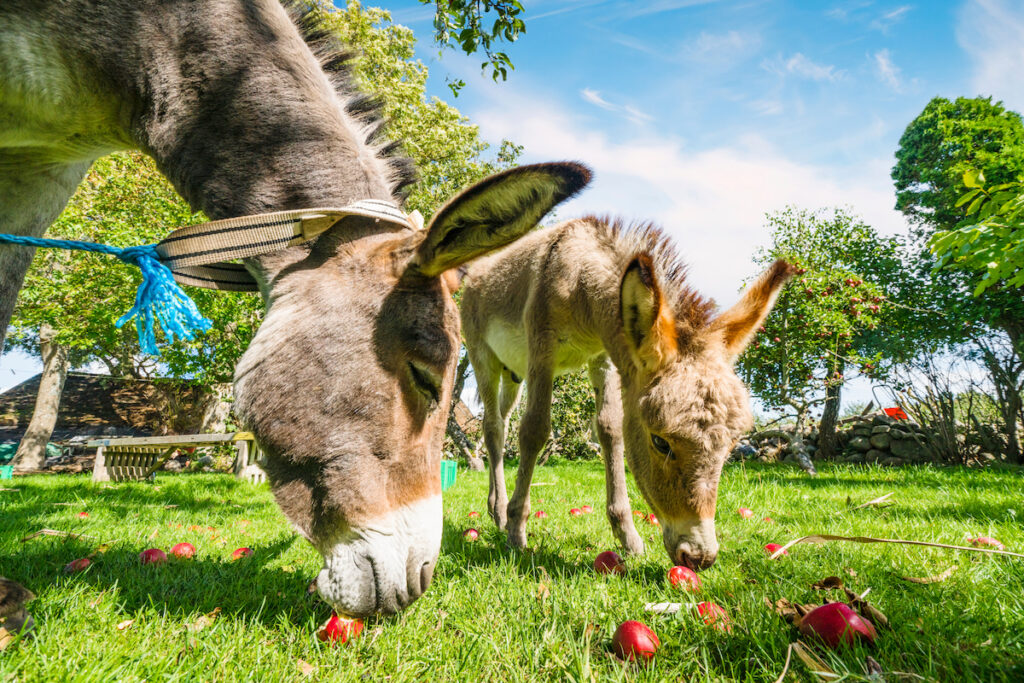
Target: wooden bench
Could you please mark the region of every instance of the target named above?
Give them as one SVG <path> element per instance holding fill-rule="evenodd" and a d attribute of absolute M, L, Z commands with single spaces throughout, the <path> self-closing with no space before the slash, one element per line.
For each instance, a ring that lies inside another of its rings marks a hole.
<path fill-rule="evenodd" d="M 97 448 L 92 481 L 121 481 L 155 479 L 155 473 L 180 449 L 209 447 L 225 444 L 232 444 L 236 453 L 234 468 L 235 476 L 258 484 L 266 480 L 264 471 L 257 464 L 259 453 L 252 434 L 248 432 L 227 433 L 98 439 L 87 441 L 86 446 Z"/>

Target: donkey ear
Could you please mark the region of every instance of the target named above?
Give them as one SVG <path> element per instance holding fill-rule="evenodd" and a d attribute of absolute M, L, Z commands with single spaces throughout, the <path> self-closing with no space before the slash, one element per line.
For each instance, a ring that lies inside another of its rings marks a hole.
<path fill-rule="evenodd" d="M 590 181 L 591 171 L 586 167 L 573 161 L 522 166 L 493 175 L 473 185 L 454 197 L 439 210 L 426 229 L 426 235 L 406 267 L 406 275 L 433 277 L 491 251 L 507 245 L 535 227 L 542 217 L 556 205 L 577 193 Z"/>
<path fill-rule="evenodd" d="M 674 358 L 678 351 L 675 322 L 672 310 L 666 302 L 656 278 L 654 266 L 648 255 L 638 255 L 626 268 L 620 287 L 620 312 L 626 338 L 638 366 L 651 371 Z"/>
<path fill-rule="evenodd" d="M 796 267 L 782 260 L 776 260 L 768 270 L 759 277 L 736 304 L 718 316 L 711 324 L 712 330 L 721 332 L 727 354 L 732 358 L 736 358 L 747 346 L 760 326 L 771 310 L 783 285 L 795 274 Z"/>

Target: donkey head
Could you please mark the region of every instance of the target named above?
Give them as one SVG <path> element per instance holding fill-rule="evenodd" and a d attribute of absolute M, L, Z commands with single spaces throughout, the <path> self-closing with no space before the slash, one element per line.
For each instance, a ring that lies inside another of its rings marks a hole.
<path fill-rule="evenodd" d="M 264 322 L 236 369 L 236 408 L 266 454 L 265 467 L 278 503 L 293 525 L 325 558 L 317 583 L 321 596 L 339 612 L 353 616 L 397 612 L 421 595 L 430 583 L 442 536 L 440 461 L 460 343 L 460 324 L 447 271 L 507 244 L 529 231 L 552 208 L 589 182 L 589 170 L 573 163 L 524 166 L 493 176 L 464 191 L 442 208 L 425 230 L 404 233 L 361 218 L 350 218 L 321 237 L 309 252 L 263 268 L 268 307 Z"/>
<path fill-rule="evenodd" d="M 625 452 L 641 492 L 654 509 L 662 525 L 664 545 L 673 562 L 698 570 L 713 565 L 719 550 L 713 523 L 720 472 L 737 437 L 753 424 L 747 392 L 732 366 L 772 307 L 779 291 L 792 274 L 792 267 L 779 260 L 751 286 L 737 304 L 710 321 L 706 316 L 707 306 L 693 296 L 671 297 L 665 296 L 650 258 L 641 254 L 628 265 L 620 285 L 620 301 L 623 329 L 631 361 L 623 375 L 624 427 Z"/>

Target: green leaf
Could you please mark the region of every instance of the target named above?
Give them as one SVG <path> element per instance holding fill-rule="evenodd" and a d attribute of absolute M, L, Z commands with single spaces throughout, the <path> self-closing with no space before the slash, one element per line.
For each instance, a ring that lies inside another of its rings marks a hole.
<path fill-rule="evenodd" d="M 978 188 L 982 187 L 984 180 L 983 172 L 979 169 L 972 169 L 965 171 L 962 177 L 964 185 L 969 188 Z"/>

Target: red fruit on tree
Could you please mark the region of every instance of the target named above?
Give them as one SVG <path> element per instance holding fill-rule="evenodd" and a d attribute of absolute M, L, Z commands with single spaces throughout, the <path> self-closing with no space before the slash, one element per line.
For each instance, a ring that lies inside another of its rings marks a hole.
<path fill-rule="evenodd" d="M 363 622 L 359 619 L 348 619 L 334 614 L 319 630 L 317 634 L 318 638 L 322 641 L 340 642 L 344 644 L 350 640 L 358 637 L 363 629 Z"/>
<path fill-rule="evenodd" d="M 74 573 L 85 570 L 91 563 L 90 558 L 79 558 L 65 565 L 64 570 L 65 573 Z"/>
<path fill-rule="evenodd" d="M 157 564 L 166 562 L 168 558 L 162 550 L 155 548 L 151 548 L 141 552 L 139 556 L 141 564 Z"/>
<path fill-rule="evenodd" d="M 612 638 L 612 648 L 616 655 L 623 659 L 647 661 L 651 660 L 660 646 L 660 641 L 654 632 L 647 626 L 641 622 L 635 621 L 625 621 L 617 628 Z"/>
<path fill-rule="evenodd" d="M 248 547 L 241 547 L 232 552 L 232 560 L 238 560 L 247 557 L 251 556 L 253 554 L 253 550 Z"/>
<path fill-rule="evenodd" d="M 871 623 L 863 618 L 845 603 L 828 603 L 813 610 L 803 617 L 799 625 L 800 632 L 807 637 L 816 637 L 833 649 L 843 645 L 851 645 L 859 639 L 871 645 L 877 636 L 875 629 Z"/>
<path fill-rule="evenodd" d="M 464 538 L 468 541 L 476 541 L 479 537 L 479 531 L 473 528 L 471 528 L 464 531 L 463 534 Z"/>
<path fill-rule="evenodd" d="M 595 571 L 601 574 L 624 574 L 626 570 L 625 564 L 620 556 L 615 551 L 604 551 L 595 558 L 593 565 Z"/>
<path fill-rule="evenodd" d="M 700 589 L 701 585 L 700 579 L 692 569 L 684 566 L 674 566 L 668 572 L 668 578 L 670 583 L 673 587 L 688 591 L 696 591 Z"/>
<path fill-rule="evenodd" d="M 196 548 L 191 543 L 183 542 L 175 545 L 171 548 L 171 554 L 179 558 L 186 559 L 194 557 L 196 553 Z"/>
<path fill-rule="evenodd" d="M 697 605 L 698 613 L 703 619 L 705 624 L 711 626 L 717 630 L 724 631 L 731 631 L 731 622 L 726 611 L 723 608 L 712 602 L 702 602 Z"/>

